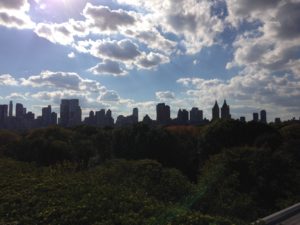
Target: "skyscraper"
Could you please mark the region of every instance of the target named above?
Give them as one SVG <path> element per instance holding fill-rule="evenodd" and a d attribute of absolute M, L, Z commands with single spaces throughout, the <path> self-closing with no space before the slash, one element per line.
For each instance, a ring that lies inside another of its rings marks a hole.
<path fill-rule="evenodd" d="M 17 103 L 16 106 L 16 117 L 19 118 L 23 118 L 24 114 L 24 109 L 22 104 L 21 103 Z"/>
<path fill-rule="evenodd" d="M 8 105 L 0 105 L 0 125 L 4 123 L 8 115 Z"/>
<path fill-rule="evenodd" d="M 164 125 L 169 123 L 170 121 L 170 107 L 164 103 L 159 103 L 156 107 L 157 120 L 158 124 L 162 124 Z"/>
<path fill-rule="evenodd" d="M 47 107 L 42 108 L 42 126 L 45 126 L 46 127 L 50 125 L 51 123 L 51 114 L 52 110 L 51 109 L 51 105 L 47 105 L 49 106 Z"/>
<path fill-rule="evenodd" d="M 51 118 L 50 125 L 57 125 L 57 113 L 55 112 L 51 112 Z"/>
<path fill-rule="evenodd" d="M 213 108 L 212 109 L 212 120 L 215 120 L 220 118 L 220 112 L 219 107 L 217 101 L 215 101 L 215 104 Z"/>
<path fill-rule="evenodd" d="M 225 99 L 222 107 L 221 110 L 221 118 L 224 119 L 230 119 L 231 117 L 230 112 L 230 108 L 227 104 Z"/>
<path fill-rule="evenodd" d="M 253 113 L 253 121 L 258 122 L 259 120 L 259 114 L 257 113 Z"/>
<path fill-rule="evenodd" d="M 267 115 L 266 110 L 261 110 L 260 115 L 262 124 L 263 123 L 267 123 Z"/>
<path fill-rule="evenodd" d="M 9 106 L 9 117 L 12 117 L 13 115 L 13 103 L 14 102 L 10 101 Z"/>
<path fill-rule="evenodd" d="M 63 99 L 61 100 L 60 111 L 60 125 L 65 127 L 69 127 L 79 125 L 81 124 L 81 113 L 82 115 L 81 109 L 79 105 L 79 100 L 77 99 Z"/>
<path fill-rule="evenodd" d="M 193 124 L 198 124 L 202 122 L 203 120 L 203 111 L 198 109 L 199 108 L 193 107 L 191 111 L 190 112 L 190 123 Z"/>
<path fill-rule="evenodd" d="M 133 123 L 138 123 L 138 108 L 134 108 L 133 111 L 133 115 L 132 113 L 133 119 Z"/>
<path fill-rule="evenodd" d="M 187 110 L 183 109 L 184 110 L 179 109 L 177 116 L 177 122 L 180 124 L 184 125 L 188 123 L 189 119 L 189 114 Z"/>
<path fill-rule="evenodd" d="M 112 112 L 109 108 L 106 113 L 106 126 L 113 127 L 114 125 L 114 120 L 112 116 Z"/>

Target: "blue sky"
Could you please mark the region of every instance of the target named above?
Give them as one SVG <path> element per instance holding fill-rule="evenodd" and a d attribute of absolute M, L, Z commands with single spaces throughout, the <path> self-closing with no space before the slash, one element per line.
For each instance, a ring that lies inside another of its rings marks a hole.
<path fill-rule="evenodd" d="M 141 119 L 146 113 L 155 119 L 155 105 L 160 102 L 166 102 L 171 106 L 173 118 L 179 108 L 191 109 L 194 105 L 205 111 L 204 116 L 211 119 L 211 109 L 216 99 L 221 105 L 225 97 L 231 108 L 232 117 L 246 116 L 250 120 L 252 113 L 263 109 L 267 109 L 269 121 L 277 117 L 285 119 L 300 117 L 300 0 L 254 0 L 250 2 L 246 0 L 237 1 L 233 0 L 155 0 L 149 1 L 133 0 L 0 0 L 0 104 L 7 104 L 9 100 L 22 103 L 39 116 L 42 107 L 51 104 L 58 113 L 60 98 L 79 98 L 85 116 L 91 110 L 112 109 L 114 116 L 131 113 L 133 107 L 139 107 Z"/>

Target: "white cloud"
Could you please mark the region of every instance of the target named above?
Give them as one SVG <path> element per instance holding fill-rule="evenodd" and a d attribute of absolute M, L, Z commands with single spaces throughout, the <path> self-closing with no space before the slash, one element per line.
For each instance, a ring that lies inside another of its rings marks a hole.
<path fill-rule="evenodd" d="M 71 52 L 67 55 L 69 56 L 67 57 L 72 59 L 76 57 L 76 56 L 74 52 Z"/>
<path fill-rule="evenodd" d="M 126 72 L 122 67 L 121 69 L 120 63 L 107 59 L 106 59 L 101 63 L 97 64 L 96 66 L 89 69 L 93 74 L 98 75 L 106 75 L 119 76 L 123 76 L 127 74 L 127 70 Z"/>
<path fill-rule="evenodd" d="M 100 5 L 100 6 L 93 5 L 89 3 L 88 3 L 83 11 L 83 14 L 87 19 L 89 26 L 94 33 L 102 33 L 106 31 L 117 31 L 121 27 L 133 26 L 135 24 L 136 20 L 136 13 L 127 11 L 121 9 L 117 10 L 112 10 L 109 8 L 105 6 Z"/>
<path fill-rule="evenodd" d="M 170 91 L 160 91 L 155 93 L 156 97 L 159 101 L 166 101 L 170 100 L 175 99 L 175 93 Z"/>
<path fill-rule="evenodd" d="M 0 10 L 18 10 L 27 11 L 29 7 L 29 5 L 27 1 L 28 0 L 1 0 L 0 3 Z"/>
<path fill-rule="evenodd" d="M 0 86 L 14 86 L 18 85 L 18 81 L 15 78 L 8 74 L 3 74 L 5 75 L 0 75 Z"/>
<path fill-rule="evenodd" d="M 25 29 L 30 29 L 34 27 L 34 23 L 31 20 L 28 14 L 28 11 L 30 6 L 27 0 L 1 0 L 0 5 L 0 25 L 10 28 Z"/>
<path fill-rule="evenodd" d="M 91 54 L 97 57 L 102 58 L 112 59 L 122 61 L 131 61 L 138 57 L 142 53 L 138 50 L 138 46 L 130 40 L 128 39 L 124 39 L 126 40 L 116 41 L 112 41 L 108 40 L 108 41 L 103 40 L 99 40 L 93 43 L 93 45 L 91 49 Z"/>
<path fill-rule="evenodd" d="M 12 93 L 9 95 L 5 97 L 5 99 L 12 100 L 21 100 L 25 101 L 23 100 L 28 100 L 27 96 L 23 94 L 14 92 L 15 93 Z"/>
<path fill-rule="evenodd" d="M 154 24 L 162 27 L 165 32 L 172 32 L 182 39 L 182 42 L 186 49 L 187 53 L 193 54 L 199 52 L 204 47 L 210 46 L 215 43 L 215 39 L 219 33 L 225 29 L 222 20 L 216 15 L 212 14 L 212 9 L 219 1 L 210 1 L 206 0 L 202 1 L 194 0 L 180 0 L 176 1 L 168 0 L 155 0 L 151 1 L 133 0 L 118 0 L 119 3 L 127 4 L 136 7 L 142 11 L 146 11 Z"/>
<path fill-rule="evenodd" d="M 150 52 L 148 55 L 144 54 L 138 59 L 137 65 L 142 68 L 147 69 L 151 69 L 156 67 L 161 64 L 169 63 L 170 62 L 169 58 L 163 55 L 158 53 Z"/>
<path fill-rule="evenodd" d="M 100 102 L 104 101 L 105 102 L 118 102 L 120 101 L 120 97 L 118 93 L 116 91 L 108 90 L 104 92 L 99 96 L 98 101 Z"/>
<path fill-rule="evenodd" d="M 56 89 L 61 90 L 67 90 L 80 91 L 84 93 L 87 92 L 91 92 L 98 93 L 103 91 L 106 89 L 99 82 L 91 80 L 85 79 L 84 79 L 76 73 L 56 72 L 46 71 L 42 71 L 41 74 L 35 76 L 31 76 L 26 79 L 27 78 L 22 78 L 20 83 L 24 86 L 41 87 L 47 87 Z"/>
<path fill-rule="evenodd" d="M 71 19 L 67 22 L 58 24 L 56 23 L 38 23 L 35 28 L 34 30 L 37 35 L 46 39 L 53 43 L 57 43 L 63 45 L 71 45 L 74 41 L 74 37 L 77 36 L 82 37 L 87 36 L 89 32 L 84 21 L 76 21 L 72 19 Z"/>

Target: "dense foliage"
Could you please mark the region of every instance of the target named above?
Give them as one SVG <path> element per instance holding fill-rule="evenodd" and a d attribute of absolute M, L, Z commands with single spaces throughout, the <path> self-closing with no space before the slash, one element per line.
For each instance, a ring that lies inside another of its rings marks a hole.
<path fill-rule="evenodd" d="M 260 123 L 242 123 L 234 120 L 224 121 L 220 120 L 202 127 L 171 127 L 151 128 L 142 124 L 131 127 L 114 129 L 108 128 L 104 129 L 83 126 L 70 129 L 55 127 L 34 130 L 24 133 L 0 131 L 0 224 L 96 224 L 107 225 L 114 224 L 177 225 L 182 224 L 201 225 L 217 224 L 221 225 L 238 224 L 245 224 L 300 201 L 300 124 L 295 122 L 272 126 Z"/>

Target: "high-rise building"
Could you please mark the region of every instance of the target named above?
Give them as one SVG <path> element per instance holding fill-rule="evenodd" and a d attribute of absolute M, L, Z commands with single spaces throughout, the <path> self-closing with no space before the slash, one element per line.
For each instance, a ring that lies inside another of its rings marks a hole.
<path fill-rule="evenodd" d="M 225 99 L 222 107 L 221 110 L 221 118 L 224 119 L 231 119 L 230 110 L 229 104 L 228 106 Z"/>
<path fill-rule="evenodd" d="M 244 116 L 240 117 L 240 122 L 246 122 L 246 118 L 247 117 Z"/>
<path fill-rule="evenodd" d="M 51 118 L 50 125 L 57 125 L 57 113 L 55 112 L 51 112 Z"/>
<path fill-rule="evenodd" d="M 132 118 L 133 116 L 133 123 L 138 123 L 138 118 L 139 120 L 138 115 L 138 108 L 134 108 L 133 111 Z"/>
<path fill-rule="evenodd" d="M 31 112 L 27 112 L 29 113 L 26 113 L 25 118 L 26 120 L 33 121 L 35 118 L 35 114 Z"/>
<path fill-rule="evenodd" d="M 190 112 L 190 123 L 193 124 L 198 124 L 202 122 L 203 120 L 203 111 L 198 109 L 199 108 L 193 107 L 191 111 Z"/>
<path fill-rule="evenodd" d="M 113 127 L 114 125 L 114 120 L 112 116 L 112 112 L 109 108 L 106 113 L 106 126 Z"/>
<path fill-rule="evenodd" d="M 5 122 L 8 115 L 8 105 L 0 105 L 0 125 L 4 123 Z"/>
<path fill-rule="evenodd" d="M 162 124 L 164 125 L 169 123 L 171 118 L 170 117 L 170 107 L 164 103 L 160 103 L 156 106 L 157 122 L 158 124 Z"/>
<path fill-rule="evenodd" d="M 9 117 L 12 117 L 13 115 L 13 103 L 14 102 L 10 101 L 9 106 Z"/>
<path fill-rule="evenodd" d="M 16 106 L 16 117 L 19 118 L 23 118 L 24 114 L 24 109 L 22 104 L 21 103 L 17 103 Z"/>
<path fill-rule="evenodd" d="M 105 115 L 105 109 L 101 109 L 101 110 L 96 112 L 96 122 L 97 126 L 104 127 L 105 125 L 106 116 Z"/>
<path fill-rule="evenodd" d="M 177 122 L 180 124 L 184 124 L 184 125 L 188 123 L 189 119 L 189 114 L 187 110 L 183 109 L 184 110 L 179 109 L 177 116 Z"/>
<path fill-rule="evenodd" d="M 47 107 L 42 108 L 42 126 L 48 127 L 47 126 L 51 125 L 51 115 L 52 111 L 51 109 L 51 105 L 47 105 L 49 106 Z"/>
<path fill-rule="evenodd" d="M 261 110 L 260 115 L 261 120 L 259 120 L 263 123 L 267 123 L 267 115 L 266 110 Z"/>
<path fill-rule="evenodd" d="M 77 99 L 63 99 L 61 100 L 60 111 L 60 125 L 65 127 L 69 127 L 79 125 L 81 124 L 81 117 L 82 113 L 81 109 L 79 105 L 79 100 Z"/>
<path fill-rule="evenodd" d="M 215 101 L 215 104 L 212 109 L 212 120 L 215 120 L 220 118 L 220 112 L 219 107 L 217 101 Z"/>
<path fill-rule="evenodd" d="M 259 120 L 259 114 L 257 113 L 253 113 L 253 121 L 258 122 Z"/>

